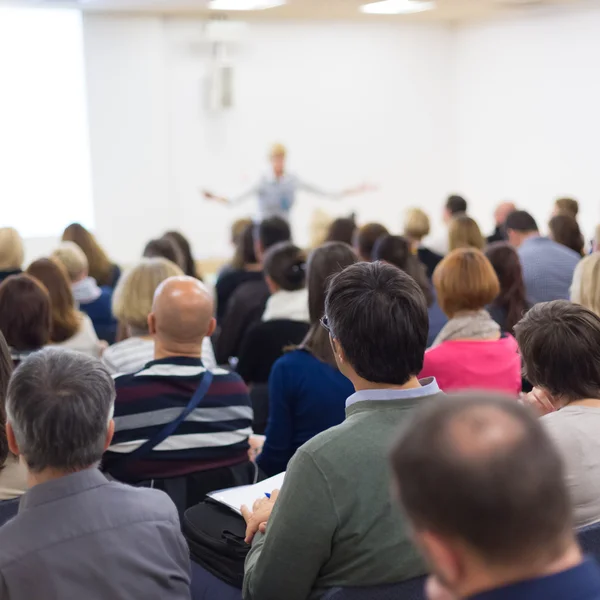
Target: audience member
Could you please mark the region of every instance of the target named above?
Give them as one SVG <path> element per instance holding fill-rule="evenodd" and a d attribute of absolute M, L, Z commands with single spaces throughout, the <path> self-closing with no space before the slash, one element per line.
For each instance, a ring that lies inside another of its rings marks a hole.
<path fill-rule="evenodd" d="M 573 277 L 574 270 L 581 257 L 574 251 L 545 237 L 541 237 L 536 222 L 530 214 L 525 211 L 516 211 L 507 216 L 506 227 L 509 242 L 517 249 L 523 270 L 523 276 L 526 288 L 528 302 L 532 307 L 535 303 L 569 298 L 569 290 Z"/>
<path fill-rule="evenodd" d="M 298 348 L 287 353 L 274 364 L 269 379 L 269 415 L 264 446 L 256 462 L 262 471 L 269 476 L 285 471 L 288 463 L 298 448 L 319 433 L 344 421 L 346 400 L 353 392 L 352 384 L 338 369 L 327 331 L 319 323 L 323 317 L 327 284 L 331 276 L 356 262 L 358 258 L 350 246 L 340 242 L 330 242 L 314 250 L 309 256 L 307 270 L 308 303 L 310 318 L 310 329 Z"/>
<path fill-rule="evenodd" d="M 485 238 L 483 236 L 478 225 L 475 220 L 465 214 L 460 214 L 451 220 L 448 227 L 449 243 L 449 251 L 461 248 L 474 248 L 479 250 L 483 250 L 486 244 Z"/>
<path fill-rule="evenodd" d="M 64 230 L 62 238 L 63 242 L 73 242 L 78 245 L 86 256 L 89 276 L 95 280 L 100 287 L 106 286 L 110 288 L 115 288 L 121 273 L 120 269 L 117 264 L 112 263 L 103 249 L 99 244 L 93 234 L 78 223 L 73 223 Z"/>
<path fill-rule="evenodd" d="M 9 451 L 6 434 L 6 398 L 9 382 L 13 369 L 13 365 L 10 350 L 2 333 L 0 331 L 0 501 L 16 498 L 22 495 L 27 490 L 27 471 L 24 464 L 20 462 L 18 456 Z"/>
<path fill-rule="evenodd" d="M 10 349 L 13 362 L 16 366 L 26 357 L 50 343 L 52 318 L 50 297 L 47 290 L 37 279 L 25 274 L 8 276 L 0 285 L 0 330 L 3 334 Z"/>
<path fill-rule="evenodd" d="M 229 479 L 223 480 L 223 468 L 231 468 L 226 475 L 247 469 L 248 437 L 251 433 L 252 411 L 246 387 L 239 376 L 220 369 L 207 370 L 201 359 L 203 339 L 213 333 L 215 326 L 212 297 L 203 284 L 195 278 L 180 276 L 164 280 L 156 290 L 152 311 L 148 318 L 149 332 L 154 338 L 154 360 L 134 374 L 121 375 L 115 379 L 117 395 L 115 406 L 115 434 L 112 444 L 104 455 L 103 468 L 116 478 L 131 484 L 153 479 L 153 486 L 169 490 L 169 479 L 198 474 L 198 477 L 186 477 L 181 509 L 200 501 L 207 492 L 234 484 Z M 210 384 L 201 400 L 202 408 L 194 408 L 172 432 L 165 431 L 165 426 L 182 414 L 182 410 L 191 407 L 197 391 L 206 380 Z"/>
<path fill-rule="evenodd" d="M 498 278 L 500 286 L 500 294 L 486 307 L 493 319 L 499 324 L 502 331 L 508 333 L 513 334 L 514 327 L 528 309 L 525 286 L 520 259 L 515 249 L 506 242 L 494 242 L 487 248 L 485 253 L 493 268 Z"/>
<path fill-rule="evenodd" d="M 270 599 L 303 600 L 324 589 L 339 586 L 363 586 L 399 582 L 424 573 L 425 569 L 410 541 L 409 530 L 385 492 L 391 483 L 386 461 L 390 439 L 398 426 L 410 420 L 416 407 L 426 402 L 439 400 L 441 396 L 435 380 L 419 381 L 427 339 L 428 322 L 427 307 L 422 291 L 412 278 L 395 267 L 376 262 L 352 265 L 332 278 L 327 295 L 323 325 L 328 330 L 339 370 L 350 379 L 357 392 L 346 401 L 347 418 L 345 422 L 316 436 L 299 448 L 290 462 L 281 494 L 256 502 L 252 514 L 245 507 L 242 511 L 248 523 L 247 538 L 253 542 L 245 564 L 244 596 L 245 600 Z"/>
<path fill-rule="evenodd" d="M 306 255 L 302 250 L 290 242 L 281 242 L 268 250 L 264 258 L 264 274 L 270 294 L 261 320 L 250 327 L 244 337 L 238 357 L 237 371 L 247 384 L 267 383 L 271 369 L 276 360 L 281 357 L 286 347 L 299 344 L 305 336 L 309 327 L 308 293 L 305 286 L 306 276 Z"/>
<path fill-rule="evenodd" d="M 0 228 L 0 283 L 9 276 L 22 273 L 22 267 L 24 260 L 24 253 L 23 242 L 20 235 L 14 228 L 8 227 Z"/>
<path fill-rule="evenodd" d="M 159 284 L 170 277 L 183 275 L 183 271 L 174 263 L 164 258 L 147 258 L 141 260 L 136 266 L 126 272 L 121 278 L 114 292 L 113 299 L 113 313 L 125 330 L 125 338 L 108 348 L 104 353 L 102 358 L 110 372 L 121 374 L 131 373 L 142 369 L 146 364 L 154 359 L 154 340 L 148 329 L 148 317 L 151 312 L 154 294 Z M 215 367 L 216 363 L 210 337 L 205 337 L 202 344 L 202 359 L 205 366 L 210 369 Z"/>
<path fill-rule="evenodd" d="M 245 334 L 251 325 L 260 319 L 264 312 L 269 295 L 269 290 L 265 280 L 261 278 L 247 281 L 239 285 L 228 301 L 226 312 L 220 325 L 220 330 L 215 347 L 218 364 L 226 364 L 230 357 L 237 357 Z M 255 254 L 258 261 L 262 266 L 265 252 L 279 242 L 290 241 L 291 237 L 291 231 L 288 223 L 278 216 L 263 220 L 260 224 L 254 226 L 254 238 Z"/>
<path fill-rule="evenodd" d="M 183 270 L 185 261 L 180 249 L 172 239 L 164 237 L 162 238 L 150 240 L 146 245 L 143 254 L 143 258 L 164 258 L 172 262 L 178 266 Z"/>
<path fill-rule="evenodd" d="M 357 230 L 356 218 L 354 214 L 352 214 L 348 217 L 338 218 L 333 221 L 329 226 L 325 241 L 326 242 L 342 242 L 352 246 L 355 234 Z"/>
<path fill-rule="evenodd" d="M 567 197 L 556 199 L 554 206 L 552 216 L 562 215 L 566 215 L 576 220 L 579 212 L 579 204 L 577 200 Z"/>
<path fill-rule="evenodd" d="M 505 226 L 506 219 L 508 215 L 516 210 L 516 205 L 512 202 L 503 202 L 497 206 L 494 213 L 495 225 L 495 230 L 487 239 L 488 244 L 505 241 L 507 240 L 507 236 Z"/>
<path fill-rule="evenodd" d="M 81 352 L 94 357 L 99 357 L 106 346 L 98 340 L 92 321 L 87 314 L 78 311 L 75 307 L 73 295 L 65 266 L 57 260 L 44 258 L 34 261 L 27 269 L 27 274 L 35 278 L 43 284 L 50 296 L 52 320 L 50 344 Z"/>
<path fill-rule="evenodd" d="M 527 410 L 504 399 L 479 395 L 453 398 L 431 405 L 421 412 L 394 447 L 391 458 L 399 499 L 412 527 L 417 544 L 425 556 L 433 574 L 427 585 L 430 600 L 597 600 L 600 596 L 600 569 L 593 559 L 583 559 L 572 528 L 571 507 L 563 479 L 563 466 L 555 448 L 541 427 Z"/>
<path fill-rule="evenodd" d="M 202 280 L 202 278 L 199 274 L 189 240 L 179 231 L 169 231 L 163 235 L 163 238 L 172 241 L 178 249 L 183 261 L 183 270 L 185 275 L 197 278 L 197 279 Z"/>
<path fill-rule="evenodd" d="M 377 240 L 384 235 L 389 235 L 388 230 L 382 225 L 378 223 L 370 223 L 361 227 L 355 232 L 354 239 L 354 247 L 361 261 L 367 262 L 371 262 L 373 249 Z"/>
<path fill-rule="evenodd" d="M 561 452 L 566 466 L 566 479 L 574 504 L 576 525 L 581 526 L 600 521 L 600 317 L 586 308 L 563 300 L 536 305 L 515 328 L 526 375 L 534 389 L 527 397 L 527 401 L 537 409 L 550 435 Z"/>
<path fill-rule="evenodd" d="M 381 260 L 397 267 L 413 277 L 423 292 L 428 305 L 429 323 L 428 347 L 431 345 L 448 320 L 441 310 L 433 292 L 431 284 L 427 276 L 425 267 L 420 262 L 417 255 L 413 254 L 410 244 L 407 239 L 400 236 L 387 236 L 380 237 L 373 250 L 373 260 Z"/>
<path fill-rule="evenodd" d="M 96 359 L 64 349 L 46 349 L 25 360 L 15 372 L 9 386 L 6 404 L 8 418 L 7 431 L 10 450 L 26 464 L 30 488 L 22 498 L 18 515 L 0 529 L 0 574 L 3 597 L 12 599 L 57 598 L 83 598 L 90 600 L 144 598 L 189 599 L 190 569 L 187 546 L 181 533 L 176 509 L 166 495 L 156 490 L 138 489 L 107 480 L 97 469 L 103 451 L 110 443 L 114 426 L 112 415 L 115 390 L 111 377 Z"/>
<path fill-rule="evenodd" d="M 569 248 L 581 256 L 585 255 L 584 249 L 585 241 L 578 224 L 574 218 L 565 214 L 560 214 L 555 216 L 550 220 L 549 225 L 550 239 Z"/>
<path fill-rule="evenodd" d="M 515 339 L 509 334 L 502 334 L 500 327 L 485 309 L 500 293 L 500 284 L 491 264 L 481 251 L 474 249 L 459 249 L 450 253 L 439 265 L 434 273 L 433 280 L 440 306 L 449 319 L 430 349 L 426 353 L 421 377 L 435 376 L 441 389 L 448 391 L 472 388 L 503 391 L 516 396 L 521 390 L 521 364 Z"/>
<path fill-rule="evenodd" d="M 52 256 L 65 266 L 70 282 L 75 301 L 80 310 L 89 316 L 93 324 L 98 337 L 110 344 L 115 341 L 117 326 L 117 322 L 113 316 L 111 307 L 113 290 L 108 286 L 99 287 L 95 279 L 88 274 L 88 262 L 85 254 L 78 245 L 72 242 L 64 242 L 53 252 Z"/>
<path fill-rule="evenodd" d="M 254 227 L 251 222 L 240 235 L 233 260 L 229 269 L 221 273 L 216 283 L 217 311 L 217 320 L 220 324 L 226 313 L 228 304 L 231 297 L 240 285 L 247 282 L 259 282 L 261 286 L 264 282 L 262 270 L 262 266 L 257 259 L 254 248 Z"/>
<path fill-rule="evenodd" d="M 455 217 L 466 213 L 468 209 L 467 201 L 462 196 L 456 195 L 451 195 L 447 200 L 443 212 L 442 217 L 445 228 L 445 230 L 443 234 L 431 241 L 430 246 L 432 250 L 441 255 L 444 256 L 449 253 L 449 242 L 448 229 L 451 222 Z"/>
<path fill-rule="evenodd" d="M 577 266 L 574 273 L 571 289 L 571 299 L 572 301 L 585 307 L 600 316 L 600 253 L 597 252 L 582 259 Z"/>
<path fill-rule="evenodd" d="M 416 252 L 419 259 L 426 267 L 428 277 L 430 278 L 443 256 L 434 252 L 422 244 L 423 239 L 429 235 L 430 231 L 430 221 L 428 216 L 425 212 L 418 208 L 411 208 L 406 213 L 404 224 L 404 235 L 411 243 L 413 252 Z"/>

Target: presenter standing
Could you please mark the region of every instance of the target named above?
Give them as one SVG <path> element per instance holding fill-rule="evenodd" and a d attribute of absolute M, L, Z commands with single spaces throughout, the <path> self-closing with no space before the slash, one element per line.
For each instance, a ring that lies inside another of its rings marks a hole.
<path fill-rule="evenodd" d="M 287 152 L 285 147 L 279 143 L 272 147 L 270 154 L 270 160 L 272 168 L 272 172 L 262 177 L 260 181 L 249 190 L 241 195 L 232 199 L 221 197 L 204 190 L 204 196 L 208 199 L 227 204 L 236 204 L 243 201 L 252 196 L 256 196 L 259 202 L 257 220 L 261 220 L 272 217 L 280 217 L 289 222 L 290 213 L 295 201 L 297 191 L 305 191 L 317 195 L 334 199 L 340 199 L 352 195 L 363 193 L 375 189 L 371 186 L 363 185 L 336 193 L 329 193 L 303 181 L 296 176 L 286 171 L 286 160 Z"/>

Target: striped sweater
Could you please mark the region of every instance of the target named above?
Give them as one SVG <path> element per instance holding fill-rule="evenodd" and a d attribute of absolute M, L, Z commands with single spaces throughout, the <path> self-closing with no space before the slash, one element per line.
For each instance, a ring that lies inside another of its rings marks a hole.
<path fill-rule="evenodd" d="M 150 478 L 173 477 L 210 469 L 237 464 L 247 460 L 248 443 L 253 415 L 247 388 L 238 375 L 218 368 L 212 370 L 213 378 L 210 388 L 198 407 L 181 423 L 175 432 L 144 457 L 124 463 L 125 455 L 135 450 L 178 416 L 188 404 L 206 371 L 200 359 L 189 357 L 172 357 L 150 362 L 139 372 L 116 377 L 115 434 L 111 445 L 104 455 L 103 468 L 120 480 L 135 482 Z"/>

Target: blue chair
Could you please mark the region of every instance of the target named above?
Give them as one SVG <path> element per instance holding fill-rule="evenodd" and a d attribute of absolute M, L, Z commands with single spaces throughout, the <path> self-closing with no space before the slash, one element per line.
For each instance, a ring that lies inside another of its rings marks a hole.
<path fill-rule="evenodd" d="M 334 588 L 325 594 L 322 600 L 425 600 L 424 585 L 427 577 L 420 577 L 395 584 L 368 587 L 340 588 Z"/>
<path fill-rule="evenodd" d="M 242 590 L 231 586 L 217 578 L 201 566 L 192 561 L 191 564 L 191 600 L 242 600 Z"/>
<path fill-rule="evenodd" d="M 0 526 L 4 525 L 8 521 L 17 515 L 19 504 L 20 499 L 18 498 L 8 500 L 0 501 Z"/>
<path fill-rule="evenodd" d="M 584 553 L 594 557 L 600 563 L 600 523 L 596 523 L 577 530 L 577 536 Z"/>

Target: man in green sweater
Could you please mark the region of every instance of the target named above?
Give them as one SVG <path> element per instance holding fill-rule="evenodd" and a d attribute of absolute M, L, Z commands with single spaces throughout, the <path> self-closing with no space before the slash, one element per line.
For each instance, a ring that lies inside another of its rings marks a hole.
<path fill-rule="evenodd" d="M 410 540 L 407 524 L 390 498 L 390 477 L 387 458 L 391 444 L 400 427 L 405 426 L 418 406 L 441 398 L 441 393 L 434 379 L 419 381 L 428 334 L 428 310 L 423 293 L 413 279 L 395 267 L 380 263 L 359 263 L 349 267 L 335 277 L 329 287 L 322 324 L 328 330 L 340 371 L 351 380 L 357 392 L 347 400 L 345 422 L 316 436 L 299 449 L 290 463 L 281 493 L 255 503 L 253 511 L 243 510 L 248 526 L 247 534 L 253 545 L 247 558 L 243 593 L 245 600 L 294 600 L 319 599 L 330 587 L 369 586 L 403 581 L 424 574 L 425 568 Z"/>

